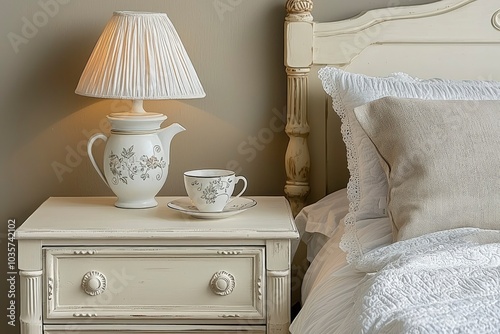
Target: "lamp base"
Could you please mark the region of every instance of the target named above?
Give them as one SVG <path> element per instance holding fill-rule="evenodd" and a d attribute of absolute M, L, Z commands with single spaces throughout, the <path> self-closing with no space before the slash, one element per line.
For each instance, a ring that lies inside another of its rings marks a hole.
<path fill-rule="evenodd" d="M 133 132 L 154 131 L 160 129 L 161 123 L 167 119 L 166 115 L 159 113 L 146 113 L 124 112 L 119 113 L 112 113 L 107 116 L 108 121 L 110 122 L 112 131 L 127 132 Z"/>
<path fill-rule="evenodd" d="M 114 205 L 119 208 L 130 209 L 142 209 L 155 207 L 159 204 L 158 203 L 154 198 L 148 200 L 132 201 L 123 201 L 118 198 Z"/>

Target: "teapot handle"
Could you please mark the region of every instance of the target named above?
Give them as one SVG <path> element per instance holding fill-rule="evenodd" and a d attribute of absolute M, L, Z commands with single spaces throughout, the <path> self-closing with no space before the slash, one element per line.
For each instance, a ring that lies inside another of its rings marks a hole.
<path fill-rule="evenodd" d="M 105 142 L 107 141 L 107 137 L 103 134 L 101 133 L 97 133 L 92 136 L 89 140 L 87 144 L 87 152 L 90 160 L 92 164 L 96 171 L 107 186 L 109 187 L 109 185 L 105 178 L 103 173 L 97 164 L 93 156 L 92 151 L 92 147 L 94 143 L 97 139 L 101 139 Z"/>

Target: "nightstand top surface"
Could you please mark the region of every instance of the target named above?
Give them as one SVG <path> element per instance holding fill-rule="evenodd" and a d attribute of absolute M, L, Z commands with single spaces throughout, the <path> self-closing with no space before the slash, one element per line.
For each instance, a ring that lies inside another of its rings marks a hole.
<path fill-rule="evenodd" d="M 199 219 L 171 209 L 167 207 L 167 203 L 180 197 L 157 197 L 158 207 L 146 209 L 122 209 L 114 207 L 115 197 L 51 197 L 40 206 L 16 231 L 16 238 L 20 240 L 25 239 L 141 239 L 208 239 L 297 239 L 298 235 L 288 203 L 284 197 L 272 196 L 252 196 L 257 202 L 256 206 L 236 215 L 222 219 Z"/>

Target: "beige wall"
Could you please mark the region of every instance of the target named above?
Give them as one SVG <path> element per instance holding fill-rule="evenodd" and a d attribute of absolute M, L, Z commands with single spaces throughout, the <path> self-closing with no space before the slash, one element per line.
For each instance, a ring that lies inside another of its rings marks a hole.
<path fill-rule="evenodd" d="M 146 102 L 145 109 L 166 113 L 170 118 L 164 123 L 179 122 L 189 130 L 174 137 L 171 149 L 171 163 L 167 183 L 159 195 L 184 195 L 182 171 L 193 168 L 216 167 L 235 169 L 249 179 L 248 195 L 281 195 L 285 177 L 282 162 L 287 141 L 283 132 L 285 99 L 285 77 L 282 61 L 282 30 L 285 0 L 17 0 L 3 1 L 0 16 L 0 94 L 1 130 L 0 221 L 2 238 L 0 242 L 1 268 L 6 268 L 6 236 L 8 219 L 16 219 L 18 226 L 49 196 L 82 196 L 113 195 L 94 171 L 85 153 L 86 140 L 90 134 L 108 130 L 104 115 L 127 107 L 125 102 L 100 100 L 79 96 L 74 93 L 80 74 L 95 43 L 112 12 L 121 9 L 167 12 L 182 39 L 207 93 L 207 97 L 201 100 Z M 398 0 L 316 0 L 314 14 L 317 20 L 339 19 L 352 16 L 363 10 L 395 4 Z M 1 279 L 0 291 L 4 291 L 0 314 L 4 315 L 8 289 L 5 279 Z M 6 325 L 6 317 L 2 316 L 0 326 L 6 334 L 18 332 Z M 401 0 L 402 4 L 432 2 L 422 0 L 407 1 Z"/>

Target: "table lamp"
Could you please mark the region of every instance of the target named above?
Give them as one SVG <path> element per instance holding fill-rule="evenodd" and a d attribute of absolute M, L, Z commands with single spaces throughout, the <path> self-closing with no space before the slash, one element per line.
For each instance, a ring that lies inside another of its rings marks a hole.
<path fill-rule="evenodd" d="M 170 141 L 175 134 L 186 129 L 176 123 L 160 130 L 160 125 L 167 118 L 164 114 L 144 111 L 143 100 L 204 98 L 205 93 L 186 51 L 174 27 L 165 13 L 117 11 L 111 17 L 97 43 L 83 71 L 75 92 L 88 97 L 133 100 L 131 110 L 126 112 L 111 113 L 107 117 L 111 125 L 111 134 L 109 138 L 99 132 L 89 139 L 87 150 L 92 164 L 105 183 L 109 186 L 118 198 L 115 205 L 124 208 L 144 208 L 156 206 L 157 202 L 154 198 L 164 184 L 168 173 Z M 104 151 L 103 171 L 100 169 L 92 155 L 92 146 L 97 138 L 107 142 Z"/>

